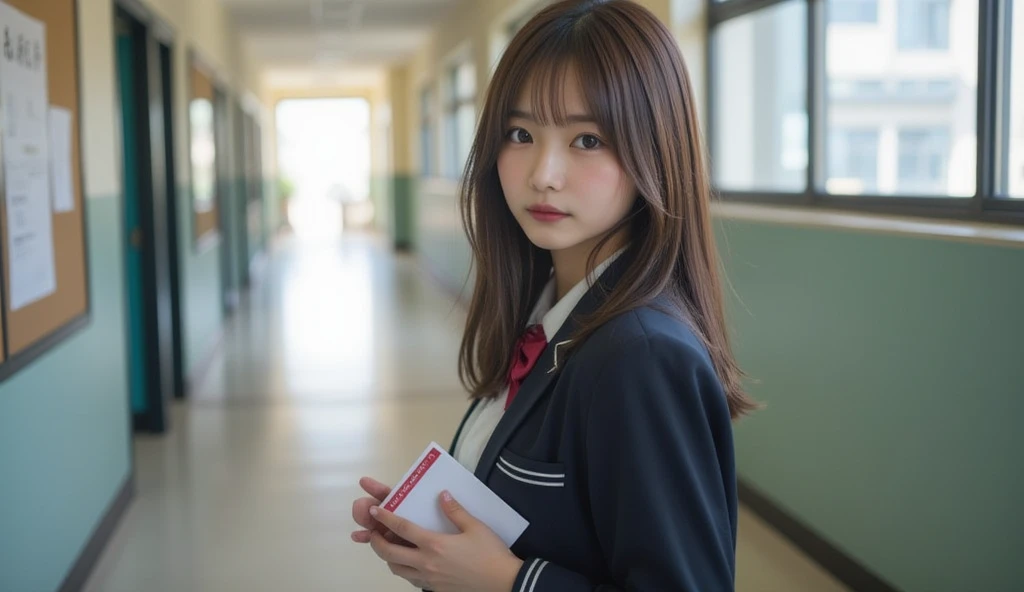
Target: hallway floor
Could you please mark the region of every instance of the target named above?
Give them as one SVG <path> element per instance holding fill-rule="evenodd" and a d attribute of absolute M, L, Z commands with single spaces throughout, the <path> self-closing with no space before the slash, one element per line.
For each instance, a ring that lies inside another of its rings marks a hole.
<path fill-rule="evenodd" d="M 455 374 L 462 313 L 409 257 L 396 257 L 375 237 L 356 235 L 337 240 L 281 239 L 255 287 L 225 326 L 223 341 L 189 402 L 175 405 L 171 433 L 161 437 L 140 436 L 134 441 L 137 495 L 88 584 L 86 592 L 267 592 L 405 591 L 413 588 L 392 575 L 367 547 L 350 542 L 352 500 L 361 495 L 357 481 L 363 474 L 394 483 L 431 439 L 447 446 L 467 404 Z M 839 592 L 845 589 L 745 509 L 741 512 L 737 588 L 741 592 Z"/>

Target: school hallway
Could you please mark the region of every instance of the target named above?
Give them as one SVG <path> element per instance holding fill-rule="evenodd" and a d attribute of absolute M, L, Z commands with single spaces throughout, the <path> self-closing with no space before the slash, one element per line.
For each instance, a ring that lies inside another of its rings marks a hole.
<path fill-rule="evenodd" d="M 710 184 L 710 229 L 684 235 L 713 241 L 721 273 L 725 329 L 747 393 L 764 407 L 733 423 L 740 512 L 736 588 L 741 592 L 1020 592 L 1024 578 L 1024 473 L 1021 469 L 1024 363 L 1024 2 L 1011 0 L 616 0 L 570 5 L 550 0 L 0 0 L 6 52 L 0 62 L 0 518 L 0 592 L 394 592 L 410 589 L 365 546 L 352 542 L 351 507 L 363 475 L 394 485 L 431 441 L 447 448 L 469 403 L 456 374 L 465 313 L 456 298 L 474 260 L 459 208 L 474 145 L 498 155 L 495 103 L 514 105 L 517 84 L 501 77 L 528 65 L 535 16 L 595 11 L 570 30 L 642 8 L 654 35 L 608 35 L 624 63 L 592 81 L 633 101 L 610 111 L 616 160 L 600 158 L 604 171 L 662 171 L 660 182 Z M 571 163 L 571 211 L 612 186 Z M 644 143 L 684 127 L 690 156 L 666 160 L 680 142 Z M 675 42 L 688 72 L 677 96 L 674 69 Z M 558 155 L 585 138 L 573 129 Z M 550 186 L 560 167 L 537 167 Z M 473 206 L 504 205 L 480 193 Z M 624 164 L 656 154 L 650 167 Z M 661 436 L 645 449 L 669 449 Z"/>
<path fill-rule="evenodd" d="M 393 576 L 368 547 L 351 543 L 351 502 L 362 494 L 356 481 L 365 474 L 393 484 L 431 439 L 447 447 L 467 404 L 456 376 L 456 361 L 463 313 L 411 256 L 395 255 L 378 236 L 359 234 L 332 241 L 300 239 L 290 235 L 279 240 L 261 278 L 225 327 L 223 339 L 191 401 L 174 406 L 173 431 L 161 437 L 135 437 L 136 496 L 86 587 L 87 592 L 400 591 L 412 588 Z M 740 522 L 737 589 L 743 592 L 840 592 L 843 588 L 745 509 Z"/>

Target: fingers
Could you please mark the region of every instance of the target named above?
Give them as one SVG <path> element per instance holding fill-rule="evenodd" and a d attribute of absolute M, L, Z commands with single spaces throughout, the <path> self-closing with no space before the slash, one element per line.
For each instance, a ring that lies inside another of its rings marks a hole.
<path fill-rule="evenodd" d="M 409 582 L 413 587 L 423 590 L 430 588 L 422 578 L 422 574 L 417 570 L 409 567 L 396 564 L 389 563 L 388 566 L 391 572 L 395 575 L 401 577 Z"/>
<path fill-rule="evenodd" d="M 361 543 L 369 543 L 370 541 L 372 532 L 379 532 L 384 536 L 385 540 L 391 543 L 408 547 L 414 547 L 411 543 L 402 539 L 382 525 L 378 525 L 380 528 L 373 530 L 362 530 L 353 532 L 351 537 L 354 542 Z"/>
<path fill-rule="evenodd" d="M 388 486 L 370 477 L 362 477 L 359 482 L 360 485 L 366 493 L 380 501 L 382 501 L 391 493 L 391 487 Z"/>
<path fill-rule="evenodd" d="M 378 557 L 387 562 L 409 567 L 416 567 L 419 553 L 417 549 L 404 546 L 388 542 L 379 532 L 372 532 L 370 535 L 370 546 Z"/>
<path fill-rule="evenodd" d="M 355 522 L 360 526 L 366 529 L 372 529 L 378 524 L 369 513 L 369 509 L 374 506 L 379 505 L 380 501 L 369 497 L 364 497 L 357 500 L 353 503 L 352 516 Z"/>
<path fill-rule="evenodd" d="M 461 532 L 466 532 L 472 528 L 478 521 L 471 515 L 452 497 L 448 491 L 443 491 L 441 497 L 441 503 L 444 513 Z"/>
<path fill-rule="evenodd" d="M 412 543 L 417 546 L 421 546 L 431 536 L 430 532 L 425 530 L 409 521 L 394 514 L 378 506 L 373 506 L 369 511 L 372 516 L 379 522 L 403 539 Z"/>

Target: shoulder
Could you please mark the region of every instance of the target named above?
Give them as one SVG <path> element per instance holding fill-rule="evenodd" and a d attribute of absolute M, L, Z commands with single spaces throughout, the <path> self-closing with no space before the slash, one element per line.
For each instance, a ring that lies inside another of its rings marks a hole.
<path fill-rule="evenodd" d="M 680 313 L 674 313 L 663 300 L 652 304 L 634 309 L 614 317 L 597 329 L 578 349 L 578 361 L 590 374 L 599 369 L 609 369 L 613 371 L 630 371 L 630 365 L 648 367 L 669 361 L 692 369 L 698 367 L 713 369 L 713 365 L 707 349 L 689 321 Z"/>
<path fill-rule="evenodd" d="M 611 319 L 593 333 L 574 355 L 575 374 L 583 380 L 573 381 L 582 388 L 575 394 L 583 412 L 593 416 L 593 410 L 613 421 L 629 416 L 659 414 L 715 417 L 715 422 L 729 422 L 729 413 L 724 391 L 706 347 L 689 322 L 681 314 L 673 314 L 656 304 L 635 309 Z"/>

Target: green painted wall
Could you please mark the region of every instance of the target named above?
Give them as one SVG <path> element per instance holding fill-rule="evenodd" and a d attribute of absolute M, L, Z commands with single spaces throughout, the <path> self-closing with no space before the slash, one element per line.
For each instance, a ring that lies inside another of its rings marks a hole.
<path fill-rule="evenodd" d="M 373 175 L 370 180 L 370 194 L 369 198 L 373 206 L 374 213 L 373 230 L 387 236 L 393 236 L 392 210 L 394 201 L 393 182 L 391 175 Z"/>
<path fill-rule="evenodd" d="M 265 239 L 267 231 L 265 225 L 264 212 L 265 206 L 262 200 L 249 202 L 247 206 L 247 224 L 248 240 L 247 242 L 248 250 L 247 256 L 249 263 L 265 249 Z"/>
<path fill-rule="evenodd" d="M 414 248 L 416 243 L 416 226 L 417 222 L 416 201 L 416 178 L 410 175 L 395 175 L 392 179 L 392 206 L 389 218 L 390 224 L 390 234 L 393 244 L 398 248 Z"/>
<path fill-rule="evenodd" d="M 753 380 L 751 392 L 769 407 L 741 423 L 737 431 L 739 469 L 744 478 L 797 517 L 902 590 L 929 592 L 978 590 L 1010 592 L 1021 588 L 1024 566 L 1015 555 L 1024 547 L 1024 518 L 1019 505 L 1024 497 L 1024 434 L 1018 425 L 1024 406 L 1024 250 L 910 237 L 726 221 L 719 235 L 734 293 L 730 309 L 738 357 Z"/>
<path fill-rule="evenodd" d="M 129 416 L 127 379 L 123 237 L 120 198 L 106 196 L 86 200 L 92 317 L 88 326 L 0 385 L 0 590 L 7 592 L 45 592 L 56 590 L 130 472 Z"/>
<path fill-rule="evenodd" d="M 221 179 L 220 184 L 220 189 L 224 194 L 224 198 L 220 205 L 220 210 L 227 235 L 221 236 L 220 248 L 225 251 L 222 262 L 227 265 L 226 283 L 225 287 L 229 292 L 237 295 L 241 285 L 241 237 L 245 230 L 245 224 L 244 205 L 241 199 L 239 183 L 237 179 Z"/>
<path fill-rule="evenodd" d="M 412 211 L 413 243 L 422 260 L 439 279 L 450 289 L 459 291 L 472 289 L 472 277 L 467 278 L 471 266 L 472 256 L 469 244 L 463 232 L 458 211 L 458 199 L 453 184 L 446 181 L 417 179 L 414 185 Z"/>
<path fill-rule="evenodd" d="M 103 196 L 86 201 L 92 317 L 88 326 L 0 385 L 0 591 L 29 592 L 56 590 L 131 470 L 125 311 L 124 249 L 121 197 Z M 221 325 L 220 242 L 198 252 L 192 240 L 193 220 L 187 186 L 180 189 L 179 215 L 185 371 L 191 374 L 211 352 Z"/>
<path fill-rule="evenodd" d="M 218 336 L 223 319 L 221 294 L 220 263 L 222 243 L 218 242 L 198 250 L 194 240 L 194 217 L 191 210 L 190 187 L 179 187 L 179 219 L 180 239 L 179 259 L 181 271 L 181 295 L 183 343 L 185 363 L 183 372 L 190 377 L 205 357 L 210 354 Z"/>
<path fill-rule="evenodd" d="M 397 249 L 414 249 L 417 238 L 417 202 L 419 198 L 417 191 L 417 178 L 411 175 L 395 174 L 371 179 L 371 197 L 375 210 L 375 221 L 374 226 L 377 231 L 387 236 L 391 246 Z"/>
<path fill-rule="evenodd" d="M 274 236 L 286 223 L 286 219 L 283 212 L 284 205 L 278 189 L 278 181 L 275 177 L 264 180 L 264 194 L 265 198 L 264 207 L 264 215 L 268 231 L 268 240 Z"/>
<path fill-rule="evenodd" d="M 768 407 L 739 423 L 736 434 L 739 471 L 743 478 L 815 531 L 900 589 L 910 592 L 1017 591 L 1024 580 L 1024 566 L 1015 555 L 1024 545 L 1024 460 L 1024 431 L 1019 426 L 1024 404 L 1024 250 L 912 237 L 718 220 L 718 237 L 730 285 L 729 312 L 737 355 L 751 378 L 750 392 Z M 461 286 L 469 265 L 469 250 L 458 223 L 454 193 L 417 191 L 416 247 L 422 260 L 449 285 Z"/>

